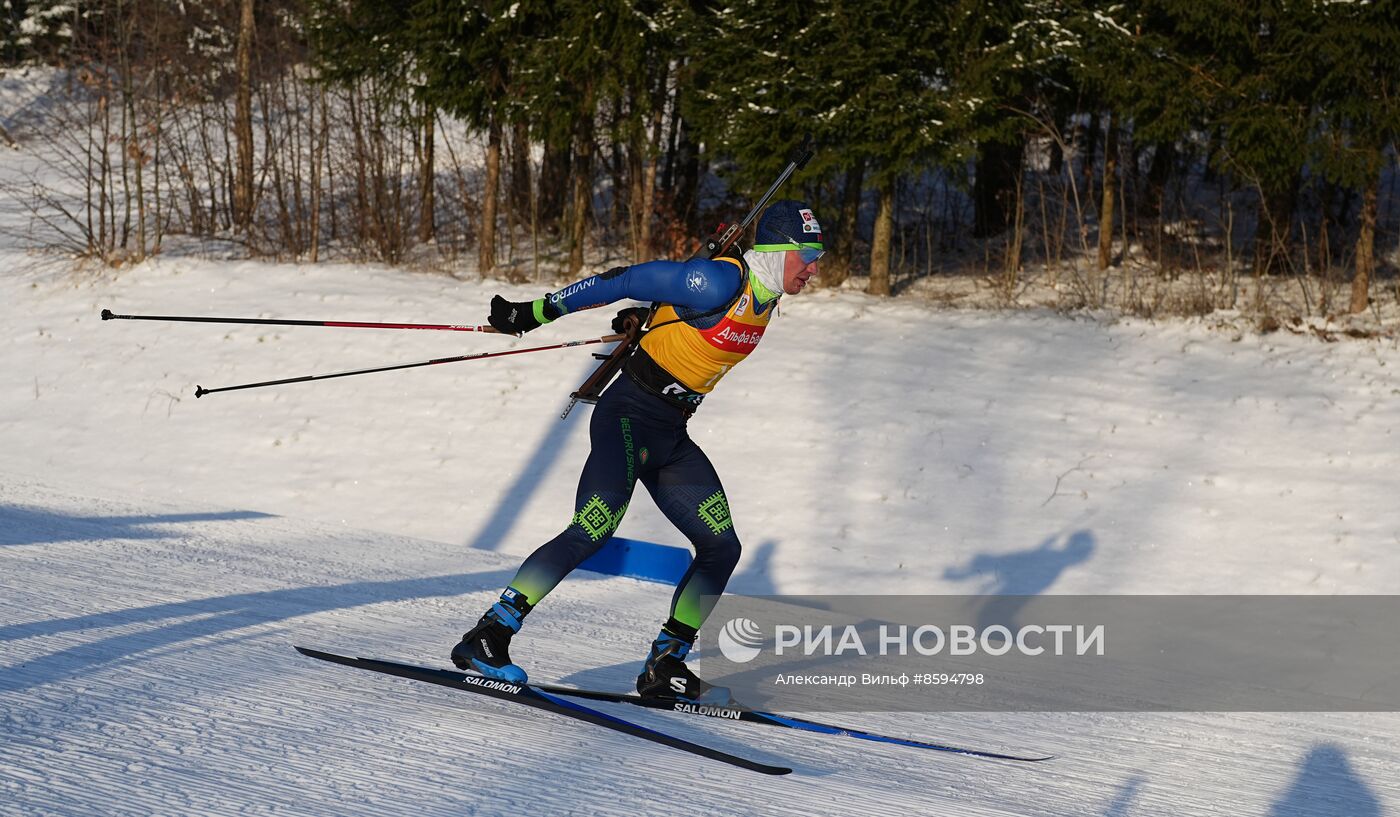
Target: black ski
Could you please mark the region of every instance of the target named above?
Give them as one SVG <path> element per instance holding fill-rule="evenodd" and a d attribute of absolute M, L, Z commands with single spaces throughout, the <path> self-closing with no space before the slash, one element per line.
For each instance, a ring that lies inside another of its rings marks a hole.
<path fill-rule="evenodd" d="M 481 694 L 501 700 L 511 701 L 606 728 L 703 757 L 769 775 L 790 774 L 791 768 L 770 765 L 747 759 L 633 723 L 555 696 L 532 686 L 514 684 L 456 672 L 372 659 L 345 656 L 297 646 L 297 650 L 304 655 L 324 661 Z"/>
<path fill-rule="evenodd" d="M 750 709 L 737 705 L 698 704 L 642 697 L 638 695 L 537 684 L 533 688 L 548 694 L 567 696 L 597 701 L 626 703 L 642 707 L 671 711 L 698 716 L 758 723 L 823 734 L 842 735 L 859 739 L 981 758 L 1025 762 L 1039 762 L 1053 759 L 1053 755 L 1018 755 L 894 737 L 782 715 Z"/>

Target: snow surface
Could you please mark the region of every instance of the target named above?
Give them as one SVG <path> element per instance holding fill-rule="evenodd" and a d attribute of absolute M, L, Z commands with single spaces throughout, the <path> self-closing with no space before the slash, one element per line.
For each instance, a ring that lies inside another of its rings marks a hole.
<path fill-rule="evenodd" d="M 1042 312 L 938 312 L 920 303 L 816 292 L 791 299 L 752 360 L 734 371 L 691 422 L 691 433 L 719 466 L 747 552 L 736 591 L 829 592 L 836 576 L 845 592 L 1101 593 L 1360 593 L 1386 591 L 1400 581 L 1400 503 L 1395 502 L 1400 358 L 1395 339 L 1324 344 L 1305 336 L 1233 334 L 1195 323 L 1098 322 Z M 586 445 L 587 406 L 561 422 L 557 417 L 591 364 L 593 347 L 193 398 L 195 384 L 213 387 L 607 334 L 605 310 L 571 317 L 519 339 L 461 333 L 100 321 L 98 311 L 480 324 L 491 293 L 535 297 L 541 290 L 364 267 L 161 261 L 113 272 L 11 274 L 0 280 L 7 334 L 0 433 L 12 471 L 62 484 L 80 474 L 84 485 L 167 501 L 190 499 L 524 555 L 567 523 Z M 622 531 L 636 538 L 684 545 L 648 501 L 631 509 Z M 1073 535 L 1093 539 L 1087 563 L 1059 565 L 1053 554 Z M 974 581 L 945 578 L 977 560 L 1000 565 Z"/>
<path fill-rule="evenodd" d="M 491 293 L 533 297 L 539 290 L 370 267 L 161 260 L 118 271 L 71 271 L 3 250 L 0 430 L 0 814 L 637 814 L 1380 815 L 1400 805 L 1400 717 L 1388 714 L 858 714 L 824 717 L 898 735 L 1059 755 L 1038 767 L 990 762 L 625 708 L 616 714 L 798 771 L 786 779 L 765 778 L 530 710 L 309 661 L 290 650 L 293 643 L 435 665 L 532 548 L 566 524 L 586 443 L 587 406 L 557 417 L 592 359 L 580 349 L 194 398 L 192 389 L 604 334 L 607 314 L 588 312 L 516 339 L 453 333 L 192 325 L 98 320 L 100 311 L 480 323 Z M 790 300 L 752 361 L 732 372 L 690 425 L 724 476 L 746 552 L 731 589 L 743 592 L 1072 593 L 1389 593 L 1400 578 L 1400 507 L 1395 503 L 1400 353 L 1394 340 L 1327 343 L 1282 333 L 1262 337 L 1196 322 L 1098 322 L 1043 312 L 957 312 L 851 294 L 811 293 Z M 666 610 L 670 592 L 656 584 L 580 573 L 534 613 L 514 653 L 538 679 L 625 689 Z M 632 505 L 623 534 L 682 544 L 644 497 Z"/>

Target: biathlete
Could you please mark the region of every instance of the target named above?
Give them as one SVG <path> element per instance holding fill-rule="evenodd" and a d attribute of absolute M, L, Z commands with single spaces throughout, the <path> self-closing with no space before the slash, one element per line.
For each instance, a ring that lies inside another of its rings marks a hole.
<path fill-rule="evenodd" d="M 729 692 L 699 679 L 683 662 L 736 565 L 741 551 L 722 484 L 708 457 L 687 433 L 687 420 L 727 372 L 753 352 L 762 338 L 781 296 L 799 294 L 814 274 L 824 249 L 821 227 L 811 208 L 800 201 L 780 200 L 770 205 L 759 220 L 754 246 L 737 258 L 696 259 L 683 262 L 660 260 L 618 268 L 579 281 L 533 302 L 510 302 L 498 295 L 491 300 L 490 325 L 505 333 L 524 333 L 576 311 L 629 299 L 661 303 L 648 330 L 622 373 L 600 398 L 590 421 L 591 450 L 580 477 L 573 517 L 565 530 L 530 554 L 502 594 L 450 653 L 454 665 L 495 679 L 524 684 L 528 675 L 508 656 L 509 643 L 528 615 L 568 574 L 605 544 L 618 528 L 639 480 L 660 509 L 694 546 L 696 556 L 674 592 L 669 617 L 651 647 L 635 686 L 641 695 L 701 702 L 729 703 Z M 635 307 L 618 313 L 613 330 L 621 331 L 627 315 L 647 312 Z"/>

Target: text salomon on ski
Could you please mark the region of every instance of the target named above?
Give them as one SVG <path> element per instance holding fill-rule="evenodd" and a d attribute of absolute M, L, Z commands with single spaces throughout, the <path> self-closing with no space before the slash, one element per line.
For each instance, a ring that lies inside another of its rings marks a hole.
<path fill-rule="evenodd" d="M 515 684 L 462 673 L 379 660 L 345 656 L 297 646 L 297 650 L 304 655 L 324 661 L 481 694 L 501 700 L 512 701 L 664 745 L 693 754 L 769 775 L 789 774 L 793 769 L 757 762 L 642 726 L 554 696 L 527 685 Z"/>
<path fill-rule="evenodd" d="M 642 697 L 637 695 L 603 691 L 578 689 L 560 686 L 535 684 L 534 688 L 547 694 L 568 696 L 604 702 L 623 702 L 638 706 L 699 716 L 764 724 L 822 734 L 840 735 L 865 740 L 981 758 L 1026 762 L 1039 762 L 1053 759 L 1053 755 L 1019 755 L 895 737 L 751 709 L 736 705 L 701 704 Z"/>

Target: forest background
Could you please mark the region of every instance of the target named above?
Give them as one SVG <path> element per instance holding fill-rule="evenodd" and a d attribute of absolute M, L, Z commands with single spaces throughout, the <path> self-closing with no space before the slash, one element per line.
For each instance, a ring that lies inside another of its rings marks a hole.
<path fill-rule="evenodd" d="M 703 236 L 748 210 L 807 132 L 818 142 L 816 157 L 784 192 L 814 205 L 829 233 L 820 285 L 959 302 L 1194 315 L 1234 309 L 1269 327 L 1304 318 L 1388 314 L 1400 295 L 1396 138 L 1400 123 L 1400 3 L 1335 0 L 1169 0 L 733 1 L 518 0 L 0 0 L 0 71 L 44 76 L 42 95 L 0 109 L 0 142 L 40 159 L 25 177 L 0 180 L 0 193 L 22 200 L 31 217 L 19 241 L 34 251 L 122 266 L 165 252 L 314 261 L 368 261 L 554 285 L 604 265 L 690 254 Z"/>

